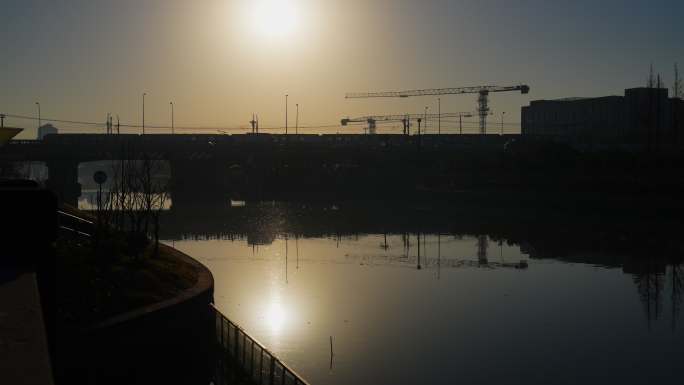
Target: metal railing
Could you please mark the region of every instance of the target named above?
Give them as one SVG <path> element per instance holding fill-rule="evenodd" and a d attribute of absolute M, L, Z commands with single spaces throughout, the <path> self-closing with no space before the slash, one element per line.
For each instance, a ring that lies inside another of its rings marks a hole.
<path fill-rule="evenodd" d="M 216 341 L 221 353 L 229 358 L 232 363 L 238 366 L 253 383 L 261 385 L 309 385 L 306 381 L 253 338 L 248 335 L 244 330 L 224 316 L 221 312 L 212 305 L 215 315 Z"/>
<path fill-rule="evenodd" d="M 58 229 L 63 233 L 78 237 L 90 238 L 94 232 L 95 225 L 93 222 L 61 210 L 57 210 L 58 222 Z"/>

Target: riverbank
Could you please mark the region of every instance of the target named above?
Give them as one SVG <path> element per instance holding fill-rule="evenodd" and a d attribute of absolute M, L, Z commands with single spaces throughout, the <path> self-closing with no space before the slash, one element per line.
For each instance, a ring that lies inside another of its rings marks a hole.
<path fill-rule="evenodd" d="M 173 249 L 161 246 L 158 257 L 153 255 L 153 245 L 148 246 L 142 255 L 138 257 L 123 255 L 107 261 L 97 259 L 92 249 L 83 242 L 59 242 L 56 250 L 57 318 L 59 328 L 76 329 L 87 327 L 110 317 L 171 298 L 192 287 L 197 281 L 198 269 L 186 260 L 179 258 Z"/>
<path fill-rule="evenodd" d="M 98 243 L 83 236 L 71 238 L 67 236 L 59 238 L 56 249 L 56 338 L 55 375 L 57 382 L 84 384 L 144 384 L 161 382 L 179 384 L 209 383 L 213 370 L 213 312 L 210 305 L 213 301 L 213 276 L 203 265 L 174 248 L 161 244 L 156 255 L 152 243 L 138 255 L 116 254 L 114 259 L 109 253 L 95 252 L 98 247 L 111 246 L 110 239 L 101 239 Z M 88 219 L 88 214 L 69 209 L 69 213 Z"/>

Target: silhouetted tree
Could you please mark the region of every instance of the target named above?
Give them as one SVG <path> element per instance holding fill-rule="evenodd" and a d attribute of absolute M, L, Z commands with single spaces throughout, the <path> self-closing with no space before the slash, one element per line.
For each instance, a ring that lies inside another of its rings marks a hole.
<path fill-rule="evenodd" d="M 140 178 L 142 193 L 142 208 L 145 217 L 144 234 L 150 234 L 150 223 L 152 226 L 151 234 L 154 241 L 154 255 L 158 256 L 160 217 L 169 195 L 167 181 L 156 177 L 163 169 L 161 161 L 153 160 L 145 155 L 141 163 L 141 180 Z"/>
<path fill-rule="evenodd" d="M 104 216 L 108 227 L 117 230 L 120 234 L 125 234 L 128 253 L 137 258 L 149 243 L 149 239 L 153 238 L 155 242 L 155 256 L 158 252 L 159 236 L 159 218 L 168 198 L 168 191 L 167 180 L 158 176 L 164 168 L 162 161 L 152 159 L 144 153 L 141 160 L 134 160 L 139 154 L 128 146 L 123 146 L 120 155 L 121 160 L 115 163 L 112 169 L 113 179 L 108 197 L 106 208 L 109 214 Z"/>

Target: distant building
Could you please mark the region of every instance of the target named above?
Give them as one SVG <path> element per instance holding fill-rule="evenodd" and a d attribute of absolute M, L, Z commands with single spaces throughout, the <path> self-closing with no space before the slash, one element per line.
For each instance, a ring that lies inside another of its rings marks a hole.
<path fill-rule="evenodd" d="M 58 132 L 57 128 L 53 126 L 54 125 L 48 123 L 41 126 L 38 129 L 37 139 L 39 140 L 43 140 L 43 139 L 46 135 L 53 134 L 57 134 Z"/>
<path fill-rule="evenodd" d="M 625 90 L 625 96 L 611 96 L 591 98 L 575 98 L 532 101 L 529 106 L 522 107 L 522 134 L 552 138 L 570 143 L 580 147 L 605 148 L 621 148 L 635 150 L 675 150 L 684 148 L 684 102 L 680 99 L 668 98 L 668 90 L 664 88 L 634 88 Z"/>

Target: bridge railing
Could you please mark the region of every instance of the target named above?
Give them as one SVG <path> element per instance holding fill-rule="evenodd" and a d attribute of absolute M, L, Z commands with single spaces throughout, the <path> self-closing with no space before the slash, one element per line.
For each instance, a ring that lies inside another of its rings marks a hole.
<path fill-rule="evenodd" d="M 247 334 L 244 330 L 224 316 L 219 310 L 212 306 L 215 314 L 216 336 L 217 344 L 221 353 L 229 357 L 232 363 L 237 364 L 253 383 L 261 385 L 309 385 L 305 380 L 281 361 L 261 344 Z"/>

